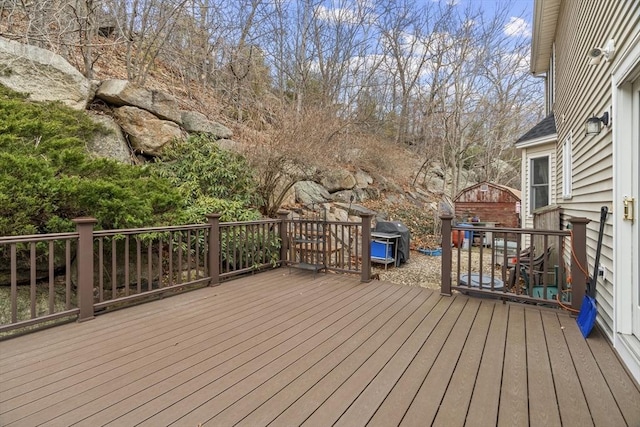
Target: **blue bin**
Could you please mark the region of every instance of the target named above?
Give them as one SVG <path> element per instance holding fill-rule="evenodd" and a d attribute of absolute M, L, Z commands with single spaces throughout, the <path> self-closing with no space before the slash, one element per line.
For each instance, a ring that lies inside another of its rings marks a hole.
<path fill-rule="evenodd" d="M 371 256 L 377 258 L 388 259 L 393 258 L 392 247 L 393 245 L 377 241 L 371 241 Z"/>
<path fill-rule="evenodd" d="M 471 230 L 467 231 L 464 231 L 465 235 L 464 238 L 471 242 L 473 241 L 473 231 Z M 459 222 L 458 227 L 465 228 L 473 228 L 473 225 L 468 223 L 460 223 Z"/>

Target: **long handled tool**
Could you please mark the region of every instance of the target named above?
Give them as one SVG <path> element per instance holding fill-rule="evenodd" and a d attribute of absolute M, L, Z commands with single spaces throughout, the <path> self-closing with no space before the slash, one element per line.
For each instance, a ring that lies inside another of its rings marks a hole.
<path fill-rule="evenodd" d="M 577 323 L 584 337 L 587 338 L 591 331 L 595 323 L 597 314 L 597 307 L 595 297 L 595 292 L 597 280 L 599 262 L 600 258 L 604 231 L 604 227 L 608 211 L 607 206 L 602 206 L 601 209 L 600 222 L 597 246 L 596 250 L 595 263 L 593 270 L 592 276 L 587 284 L 587 291 L 583 299 L 583 300 L 580 312 L 577 318 Z"/>

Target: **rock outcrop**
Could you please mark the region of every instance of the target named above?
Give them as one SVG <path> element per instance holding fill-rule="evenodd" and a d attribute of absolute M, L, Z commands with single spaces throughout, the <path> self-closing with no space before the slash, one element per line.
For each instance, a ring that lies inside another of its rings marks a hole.
<path fill-rule="evenodd" d="M 216 122 L 210 121 L 205 115 L 195 111 L 181 111 L 181 117 L 182 125 L 185 130 L 190 133 L 205 133 L 210 135 L 215 139 L 228 139 L 233 136 L 233 132 L 226 127 Z"/>
<path fill-rule="evenodd" d="M 58 101 L 76 110 L 85 110 L 92 95 L 92 83 L 62 57 L 50 51 L 38 47 L 17 42 L 0 37 L 0 84 L 18 92 L 27 93 L 32 101 Z"/>
<path fill-rule="evenodd" d="M 180 124 L 182 123 L 182 114 L 175 98 L 170 95 L 160 91 L 147 89 L 136 85 L 126 80 L 111 79 L 103 81 L 98 88 L 96 93 L 96 97 L 110 104 L 117 106 L 131 106 L 139 108 L 155 115 L 160 119 L 167 120 Z"/>
<path fill-rule="evenodd" d="M 305 205 L 311 205 L 328 202 L 332 197 L 325 187 L 313 181 L 300 181 L 294 185 L 296 197 L 296 201 Z"/>
<path fill-rule="evenodd" d="M 88 116 L 95 122 L 105 127 L 106 133 L 99 133 L 94 135 L 92 140 L 88 141 L 87 146 L 90 152 L 99 157 L 109 158 L 124 163 L 131 163 L 131 151 L 124 137 L 120 127 L 111 116 L 92 114 Z"/>
<path fill-rule="evenodd" d="M 357 183 L 356 179 L 353 174 L 348 171 L 344 169 L 332 169 L 324 172 L 321 180 L 321 184 L 330 192 L 334 192 L 344 190 L 349 190 L 355 187 Z"/>
<path fill-rule="evenodd" d="M 135 153 L 154 156 L 160 155 L 164 146 L 174 140 L 182 138 L 182 132 L 180 128 L 176 123 L 166 120 L 162 120 L 147 111 L 134 107 L 128 106 L 124 106 L 114 110 L 114 116 L 121 127 L 129 137 L 129 141 Z"/>
<path fill-rule="evenodd" d="M 149 157 L 161 156 L 164 147 L 173 140 L 185 138 L 188 133 L 207 134 L 222 148 L 242 154 L 247 151 L 247 146 L 241 141 L 234 141 L 232 130 L 196 111 L 184 111 L 179 108 L 178 100 L 165 92 L 144 88 L 126 80 L 110 79 L 99 82 L 89 81 L 62 57 L 50 51 L 8 40 L 0 37 L 0 83 L 14 90 L 30 94 L 29 98 L 35 101 L 59 101 L 75 109 L 86 109 L 89 104 L 92 109 L 99 110 L 104 114 L 90 114 L 91 118 L 105 127 L 108 131 L 96 134 L 93 139 L 87 142 L 87 148 L 96 156 L 111 158 L 124 163 L 132 163 L 136 153 L 139 162 L 149 161 Z M 381 197 L 381 190 L 390 190 L 394 193 L 403 193 L 402 189 L 381 177 L 375 176 L 376 186 L 372 186 L 374 178 L 365 171 L 358 169 L 354 172 L 336 167 L 324 171 L 310 165 L 304 174 L 315 179 L 297 182 L 288 192 L 283 201 L 284 206 L 305 205 L 307 209 L 320 210 L 341 221 L 349 218 L 349 211 L 353 212 L 356 203 Z M 357 149 L 350 152 L 356 159 L 360 154 Z M 422 199 L 417 195 L 412 199 Z"/>

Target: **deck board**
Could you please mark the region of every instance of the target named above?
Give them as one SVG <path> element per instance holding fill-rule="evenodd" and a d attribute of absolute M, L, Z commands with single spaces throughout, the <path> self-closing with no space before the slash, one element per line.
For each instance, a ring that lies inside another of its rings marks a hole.
<path fill-rule="evenodd" d="M 84 421 L 91 425 L 95 422 L 103 422 L 119 418 L 123 411 L 127 413 L 120 422 L 126 425 L 130 422 L 140 422 L 156 414 L 155 405 L 173 405 L 168 412 L 177 413 L 176 409 L 175 395 L 188 396 L 203 389 L 208 382 L 225 376 L 236 367 L 259 355 L 271 347 L 276 346 L 298 330 L 302 330 L 311 324 L 320 316 L 321 312 L 342 299 L 345 304 L 358 298 L 363 291 L 355 287 L 346 288 L 340 292 L 319 292 L 315 290 L 305 292 L 304 298 L 295 298 L 289 302 L 282 300 L 274 307 L 267 307 L 242 319 L 251 318 L 249 322 L 239 324 L 243 329 L 243 333 L 238 333 L 238 324 L 231 323 L 225 333 L 203 334 L 198 338 L 197 347 L 189 348 L 190 343 L 180 344 L 188 349 L 171 352 L 174 358 L 167 359 L 165 354 L 171 347 L 171 343 L 160 352 L 163 358 L 161 365 L 157 365 L 152 372 L 142 369 L 135 378 L 130 375 L 120 376 L 128 385 L 132 379 L 136 379 L 127 396 L 123 396 L 117 386 L 109 395 L 93 400 L 79 411 L 68 413 L 55 421 L 62 424 L 70 423 L 83 416 L 86 411 L 94 412 Z M 122 400 L 126 397 L 131 397 L 117 406 L 104 407 L 104 401 Z M 193 402 L 193 400 L 183 398 L 184 402 Z"/>
<path fill-rule="evenodd" d="M 454 325 L 441 350 L 424 380 L 410 407 L 402 420 L 401 425 L 406 426 L 416 425 L 421 422 L 431 425 L 436 414 L 459 359 L 462 350 L 478 311 L 481 300 L 477 299 L 468 299 L 464 308 Z"/>
<path fill-rule="evenodd" d="M 369 425 L 399 425 L 419 390 L 424 380 L 430 371 L 444 343 L 465 305 L 466 299 L 457 297 L 449 304 L 439 305 L 440 310 L 433 312 L 432 321 L 437 323 L 433 331 L 426 339 L 423 345 L 411 364 L 391 391 L 371 420 Z"/>
<path fill-rule="evenodd" d="M 313 384 L 318 381 L 310 378 L 312 368 L 316 372 L 326 372 L 329 368 L 329 364 L 331 360 L 337 361 L 345 357 L 361 342 L 379 328 L 379 324 L 385 322 L 396 311 L 387 305 L 380 304 L 363 315 L 359 315 L 358 319 L 345 327 L 308 353 L 294 362 L 286 371 L 282 371 L 271 377 L 257 389 L 245 395 L 234 404 L 210 420 L 211 425 L 230 425 L 238 422 L 242 425 L 263 425 L 271 421 L 297 398 L 297 393 L 308 390 L 309 386 L 304 384 Z M 436 298 L 418 291 L 406 296 L 417 298 L 416 302 L 422 303 L 428 300 L 423 306 L 435 304 Z M 389 312 L 382 318 L 383 311 Z"/>
<path fill-rule="evenodd" d="M 407 318 L 402 312 L 398 312 L 405 319 L 402 323 L 398 322 L 398 327 L 388 339 L 371 355 L 365 361 L 357 370 L 357 371 L 338 387 L 324 403 L 305 421 L 304 425 L 317 426 L 333 425 L 351 405 L 352 401 L 349 396 L 359 396 L 363 391 L 379 374 L 384 367 L 398 352 L 421 323 L 424 317 L 424 310 L 420 310 L 418 306 L 408 306 L 408 310 L 414 310 Z M 370 403 L 366 400 L 365 404 Z"/>
<path fill-rule="evenodd" d="M 198 311 L 204 303 L 196 301 L 196 303 L 185 306 L 175 306 L 169 309 L 165 316 L 150 324 L 141 321 L 145 318 L 136 318 L 131 322 L 118 323 L 120 333 L 111 335 L 100 342 L 102 335 L 98 335 L 92 340 L 93 344 L 87 346 L 87 336 L 83 335 L 82 339 L 72 343 L 67 340 L 60 341 L 57 345 L 49 342 L 48 346 L 55 346 L 58 350 L 57 355 L 48 355 L 45 363 L 40 354 L 36 354 L 30 357 L 31 363 L 25 361 L 21 358 L 19 362 L 20 366 L 15 366 L 7 376 L 6 390 L 14 396 L 19 395 L 19 390 L 13 389 L 14 383 L 26 385 L 31 377 L 41 378 L 51 372 L 73 365 L 75 373 L 84 367 L 91 368 L 103 363 L 112 356 L 117 356 L 116 352 L 105 351 L 113 344 L 127 348 L 131 353 L 139 348 L 149 351 L 149 345 L 162 342 L 153 338 L 162 336 L 162 340 L 171 340 L 178 336 L 184 338 L 185 332 L 195 335 L 200 331 L 196 330 L 196 320 L 203 315 Z M 282 304 L 298 295 L 296 291 L 287 292 L 273 292 L 273 296 L 249 303 L 242 303 L 242 299 L 217 301 L 213 306 L 207 306 L 213 314 L 211 321 L 223 319 L 227 322 L 236 318 L 251 316 L 263 306 L 271 307 L 275 304 Z M 82 348 L 84 354 L 100 350 L 101 359 L 93 359 L 88 366 L 79 366 L 82 355 L 68 357 L 74 354 Z M 87 325 L 96 326 L 98 322 L 88 322 Z M 4 401 L 4 394 L 0 391 L 0 401 Z M 317 292 L 326 292 L 327 289 L 317 288 Z M 39 370 L 40 364 L 47 370 Z M 143 305 L 129 309 L 143 308 Z M 84 326 L 79 324 L 70 326 Z"/>
<path fill-rule="evenodd" d="M 624 418 L 629 425 L 633 425 L 633 422 L 640 419 L 640 406 L 634 398 L 638 392 L 637 385 L 626 381 L 628 374 L 622 365 L 611 347 L 602 335 L 600 330 L 596 328 L 593 333 L 600 339 L 591 339 L 587 340 L 591 351 L 609 387 Z"/>
<path fill-rule="evenodd" d="M 294 425 L 384 426 L 463 425 L 640 425 L 640 392 L 605 338 L 597 331 L 584 341 L 573 319 L 563 312 L 540 307 L 462 296 L 445 297 L 429 290 L 376 281 L 361 284 L 357 277 L 279 269 L 104 314 L 88 322 L 67 324 L 0 342 L 0 425 L 16 426 L 179 425 L 231 426 Z"/>
<path fill-rule="evenodd" d="M 581 333 L 577 332 L 574 327 L 574 320 L 564 316 L 559 318 L 561 324 L 564 328 L 565 335 L 574 364 L 576 368 L 576 372 L 580 381 L 593 421 L 596 426 L 605 426 L 624 425 L 625 421 L 619 410 L 617 410 L 617 405 L 613 396 L 589 349 L 588 345 Z"/>
<path fill-rule="evenodd" d="M 235 333 L 234 327 L 242 323 L 243 319 L 256 317 L 256 311 L 249 310 L 248 312 L 241 311 L 232 316 L 223 313 L 219 315 L 221 323 L 215 332 L 216 341 L 208 333 L 210 321 L 201 315 L 175 325 L 168 324 L 157 328 L 156 339 L 144 340 L 134 345 L 127 339 L 121 347 L 128 349 L 125 356 L 121 352 L 105 350 L 104 354 L 89 358 L 82 363 L 74 363 L 68 368 L 56 362 L 51 369 L 60 369 L 54 375 L 46 375 L 48 371 L 42 371 L 42 386 L 30 394 L 28 400 L 23 397 L 21 391 L 32 387 L 30 380 L 22 386 L 7 390 L 15 395 L 11 399 L 2 402 L 3 408 L 12 409 L 14 401 L 23 407 L 19 414 L 30 409 L 26 403 L 51 396 L 57 390 L 57 401 L 55 411 L 62 412 L 69 406 L 76 407 L 78 398 L 88 401 L 95 400 L 94 406 L 98 404 L 111 387 L 117 390 L 137 378 L 131 371 L 137 368 L 137 376 L 149 381 L 149 375 L 165 364 L 170 364 L 173 359 L 185 361 L 189 350 L 201 357 L 207 354 L 202 351 L 216 347 L 210 347 L 216 342 L 224 342 L 226 346 L 230 346 L 241 339 Z M 281 311 L 285 313 L 291 312 L 286 302 L 288 299 L 284 297 L 276 302 L 261 309 L 276 312 L 275 306 L 282 306 Z M 250 325 L 258 326 L 261 322 L 264 329 L 267 319 L 257 316 Z M 328 289 L 319 288 L 307 291 L 310 297 L 315 297 Z M 84 386 L 81 390 L 74 386 L 82 382 Z M 112 344 L 109 340 L 104 349 L 109 349 Z M 157 360 L 159 365 L 153 366 L 149 364 Z M 296 299 L 288 304 L 299 304 Z M 108 386 L 98 388 L 107 382 Z M 54 413 L 48 410 L 48 415 Z"/>
<path fill-rule="evenodd" d="M 521 306 L 511 305 L 509 311 L 502 380 L 498 418 L 498 426 L 528 426 L 528 391 L 526 355 L 525 309 Z"/>
<path fill-rule="evenodd" d="M 318 357 L 318 360 L 305 371 L 288 384 L 285 388 L 281 388 L 267 401 L 241 421 L 240 425 L 250 426 L 257 425 L 264 425 L 273 420 L 293 404 L 298 398 L 315 384 L 328 372 L 333 369 L 367 340 L 402 307 L 395 303 L 374 319 L 366 323 L 351 336 L 345 336 L 342 341 L 338 340 L 336 350 L 328 351 L 322 358 Z M 428 301 L 423 306 L 427 312 L 439 300 L 430 295 L 420 292 L 419 301 Z M 278 382 L 279 387 L 287 381 Z"/>
<path fill-rule="evenodd" d="M 562 423 L 569 425 L 573 423 L 580 426 L 589 426 L 593 424 L 580 382 L 575 370 L 563 329 L 557 315 L 547 312 L 541 313 L 547 341 L 547 349 L 556 389 L 556 397 Z"/>
<path fill-rule="evenodd" d="M 267 359 L 261 356 L 260 366 L 250 365 L 239 372 L 235 371 L 233 377 L 222 384 L 231 386 L 253 376 L 245 382 L 253 384 L 260 384 L 267 380 L 272 374 L 287 367 L 300 356 L 308 352 L 318 340 L 323 340 L 327 338 L 327 324 L 316 323 L 315 328 L 308 328 L 306 333 L 310 338 L 302 346 L 296 347 L 294 342 L 280 348 L 273 359 Z M 218 396 L 215 401 L 210 399 L 211 393 L 215 389 L 220 388 L 220 384 L 210 384 L 204 391 L 204 396 L 195 396 L 188 402 L 184 400 L 180 402 L 188 408 L 194 408 L 193 412 L 188 413 L 185 417 L 180 418 L 180 424 L 187 425 L 202 423 L 208 421 L 212 416 L 217 414 L 239 399 L 237 392 L 245 392 L 250 389 L 243 383 L 233 390 L 225 388 L 225 392 Z M 175 422 L 173 411 L 165 411 L 168 413 L 161 413 L 147 420 L 143 425 L 164 425 L 168 422 Z M 391 294 L 404 292 L 397 290 Z M 199 403 L 196 409 L 194 403 Z M 407 296 L 406 291 L 402 297 Z M 387 297 L 383 294 L 382 298 Z M 280 353 L 284 350 L 285 354 Z"/>
<path fill-rule="evenodd" d="M 534 310 L 526 310 L 525 315 L 527 366 L 528 386 L 528 395 L 536 398 L 529 398 L 529 422 L 532 427 L 561 426 L 555 387 L 553 381 L 542 320 L 541 313 Z"/>
<path fill-rule="evenodd" d="M 345 380 L 350 378 L 373 354 L 377 352 L 401 325 L 404 319 L 414 311 L 416 307 L 409 305 L 405 305 L 358 347 L 312 386 L 278 417 L 274 421 L 274 425 L 301 425 L 321 407 L 325 406 L 322 415 L 329 411 L 333 413 L 326 415 L 331 417 L 336 409 L 331 403 L 324 405 L 335 391 L 344 384 Z M 340 404 L 345 402 L 336 402 Z"/>
<path fill-rule="evenodd" d="M 435 426 L 463 425 L 465 421 L 475 384 L 492 317 L 495 304 L 484 302 L 480 307 L 464 345 L 463 350 L 434 421 Z"/>
<path fill-rule="evenodd" d="M 500 402 L 500 391 L 502 379 L 508 320 L 509 306 L 505 304 L 495 304 L 494 310 L 485 345 L 481 358 L 481 362 L 466 417 L 466 425 L 473 426 L 483 426 L 496 425 L 498 417 L 498 410 Z"/>

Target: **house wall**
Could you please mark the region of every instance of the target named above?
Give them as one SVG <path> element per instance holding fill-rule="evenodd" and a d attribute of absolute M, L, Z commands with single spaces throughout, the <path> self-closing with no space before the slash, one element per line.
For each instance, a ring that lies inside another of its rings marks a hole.
<path fill-rule="evenodd" d="M 640 2 L 611 0 L 590 2 L 575 0 L 562 1 L 556 29 L 555 73 L 556 87 L 554 110 L 558 135 L 558 142 L 556 150 L 556 194 L 562 195 L 562 143 L 567 135 L 572 131 L 573 145 L 573 162 L 572 167 L 573 185 L 572 198 L 559 200 L 563 208 L 563 223 L 570 217 L 587 217 L 592 221 L 588 226 L 587 238 L 589 266 L 588 270 L 592 273 L 596 247 L 600 206 L 606 205 L 615 211 L 616 206 L 612 206 L 613 196 L 613 152 L 611 127 L 605 128 L 598 136 L 585 135 L 584 122 L 593 115 L 601 116 L 603 112 L 609 111 L 612 101 L 611 71 L 615 62 L 615 56 L 609 61 L 603 61 L 597 65 L 589 65 L 588 51 L 595 46 L 603 47 L 609 39 L 615 39 L 616 55 L 628 48 L 640 25 Z M 613 282 L 613 239 L 611 214 L 606 223 L 600 264 L 606 269 L 606 280 L 598 279 L 597 298 L 599 306 L 598 321 L 608 335 L 613 339 Z"/>
<path fill-rule="evenodd" d="M 529 191 L 530 179 L 530 173 L 531 159 L 547 155 L 549 156 L 550 174 L 550 204 L 556 204 L 556 167 L 556 147 L 554 143 L 548 143 L 522 149 L 522 168 L 521 185 L 523 198 L 521 210 L 522 224 L 523 228 L 533 228 L 533 216 L 530 212 L 531 200 L 531 192 Z"/>

